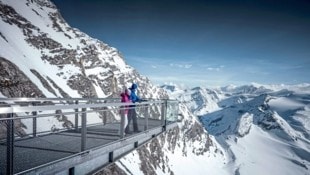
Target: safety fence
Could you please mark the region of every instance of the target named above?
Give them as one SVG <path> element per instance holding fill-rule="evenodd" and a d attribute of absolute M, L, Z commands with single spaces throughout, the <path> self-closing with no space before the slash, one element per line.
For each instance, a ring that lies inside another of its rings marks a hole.
<path fill-rule="evenodd" d="M 168 124 L 175 123 L 178 119 L 178 102 L 174 100 L 157 100 L 149 99 L 145 101 L 137 103 L 121 103 L 120 99 L 92 98 L 88 99 L 82 98 L 68 98 L 64 99 L 48 98 L 0 98 L 0 159 L 1 163 L 0 168 L 0 174 L 22 174 L 31 170 L 74 155 L 83 153 L 106 144 L 139 134 L 139 132 L 147 132 L 151 129 L 160 127 L 164 133 Z M 132 133 L 134 118 L 129 124 L 130 132 L 125 134 L 124 125 L 129 116 L 124 116 L 124 111 L 129 112 L 126 110 L 133 110 L 136 112 L 138 131 Z"/>

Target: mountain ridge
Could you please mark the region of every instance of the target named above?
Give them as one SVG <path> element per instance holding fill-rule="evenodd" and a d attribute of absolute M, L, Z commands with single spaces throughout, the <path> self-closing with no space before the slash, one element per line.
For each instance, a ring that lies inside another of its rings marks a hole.
<path fill-rule="evenodd" d="M 60 98 L 81 97 L 87 98 L 98 97 L 118 97 L 120 92 L 135 82 L 139 84 L 138 93 L 143 98 L 166 99 L 171 98 L 180 100 L 179 113 L 180 122 L 178 127 L 160 136 L 106 168 L 104 171 L 122 174 L 247 174 L 268 174 L 272 171 L 276 174 L 306 174 L 309 167 L 309 138 L 310 122 L 308 118 L 310 109 L 309 100 L 310 84 L 304 84 L 295 86 L 279 85 L 266 85 L 254 84 L 242 87 L 230 86 L 224 88 L 208 89 L 200 87 L 188 89 L 169 87 L 167 91 L 153 85 L 148 78 L 141 75 L 132 67 L 128 65 L 118 50 L 80 31 L 69 26 L 61 16 L 54 4 L 48 0 L 0 0 L 0 69 L 0 94 L 0 98 L 25 97 L 56 97 Z M 50 123 L 46 123 L 45 129 L 71 127 L 69 120 L 61 121 L 54 119 Z M 16 134 L 22 137 L 30 126 L 19 121 Z M 6 126 L 0 123 L 0 130 L 4 132 Z M 112 122 L 116 118 L 112 113 L 109 118 Z M 267 163 L 270 162 L 280 162 L 274 166 Z M 102 121 L 99 114 L 97 120 Z"/>
<path fill-rule="evenodd" d="M 307 174 L 310 166 L 309 156 L 310 142 L 309 131 L 310 101 L 309 84 L 303 84 L 299 85 L 269 85 L 265 87 L 261 85 L 258 88 L 252 85 L 246 86 L 224 88 L 224 91 L 218 91 L 223 96 L 217 101 L 218 107 L 202 115 L 197 116 L 208 132 L 210 136 L 214 136 L 215 140 L 223 147 L 225 156 L 228 161 L 226 169 L 231 174 L 269 174 L 273 171 L 273 174 Z M 169 93 L 178 99 L 185 99 L 181 96 L 188 96 L 187 90 Z M 207 94 L 202 94 L 200 98 L 209 98 Z M 200 88 L 194 88 L 190 90 L 200 91 Z M 189 106 L 190 109 L 201 110 L 200 108 L 192 108 Z M 278 87 L 273 89 L 267 87 Z M 192 105 L 190 102 L 185 104 Z M 275 163 L 268 164 L 270 161 Z M 187 99 L 190 101 L 194 99 Z"/>
<path fill-rule="evenodd" d="M 164 90 L 153 85 L 147 77 L 141 75 L 132 67 L 127 64 L 118 50 L 76 29 L 69 26 L 62 17 L 57 8 L 50 0 L 0 0 L 0 68 L 2 68 L 0 79 L 0 98 L 16 98 L 20 97 L 37 98 L 73 98 L 99 98 L 119 97 L 120 92 L 129 87 L 133 82 L 138 84 L 138 93 L 141 98 L 167 99 L 168 95 Z M 179 117 L 181 122 L 178 127 L 153 140 L 105 169 L 109 172 L 113 171 L 119 174 L 144 174 L 150 172 L 158 174 L 168 173 L 166 174 L 182 173 L 178 167 L 190 162 L 194 159 L 205 161 L 211 160 L 201 155 L 217 155 L 220 149 L 214 139 L 210 138 L 197 119 L 188 110 L 186 106 L 180 105 Z M 56 118 L 47 119 L 43 118 L 44 127 L 39 127 L 48 131 L 72 127 L 73 121 L 63 116 L 64 120 L 60 120 Z M 19 120 L 20 124 L 16 130 L 16 135 L 23 137 L 31 126 Z M 112 113 L 108 115 L 107 122 L 117 121 L 117 116 Z M 99 114 L 93 119 L 102 122 L 103 114 Z M 0 131 L 6 131 L 6 125 L 0 123 Z M 219 155 L 213 159 L 222 162 L 223 157 Z M 180 162 L 174 158 L 176 154 L 184 161 Z M 204 171 L 210 171 L 203 166 Z M 190 173 L 189 169 L 183 171 Z"/>

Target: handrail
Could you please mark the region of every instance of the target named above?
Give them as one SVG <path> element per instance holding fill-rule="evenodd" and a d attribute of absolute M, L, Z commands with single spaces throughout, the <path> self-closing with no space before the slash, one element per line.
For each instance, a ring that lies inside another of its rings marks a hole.
<path fill-rule="evenodd" d="M 120 98 L 29 98 L 21 97 L 19 98 L 0 98 L 0 102 L 7 101 L 24 102 L 32 102 L 49 101 L 77 101 L 75 100 L 82 101 L 90 101 L 103 100 L 107 101 L 108 100 L 120 100 Z M 144 100 L 170 100 L 168 99 L 155 99 L 147 98 Z"/>
<path fill-rule="evenodd" d="M 56 101 L 63 100 L 61 101 L 77 100 L 105 100 L 120 99 L 118 98 L 26 98 L 23 97 L 19 98 L 0 98 L 0 101 L 20 101 L 24 102 L 27 101 L 25 102 L 36 101 Z"/>
<path fill-rule="evenodd" d="M 110 107 L 108 106 L 118 107 L 131 105 L 135 104 L 133 105 L 139 106 L 149 104 L 161 104 L 164 102 L 160 101 L 150 101 L 152 102 L 148 102 L 130 103 L 109 103 L 89 104 L 80 104 L 60 105 L 54 105 L 34 106 L 16 106 L 4 107 L 0 107 L 0 114 L 14 113 L 27 112 L 37 111 L 54 110 L 74 109 L 79 108 L 89 108 Z"/>

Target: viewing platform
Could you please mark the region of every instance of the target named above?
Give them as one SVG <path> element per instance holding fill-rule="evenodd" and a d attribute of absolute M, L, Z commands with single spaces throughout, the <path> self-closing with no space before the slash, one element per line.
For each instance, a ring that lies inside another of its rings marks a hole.
<path fill-rule="evenodd" d="M 9 174 L 92 174 L 144 144 L 161 134 L 177 126 L 178 112 L 178 102 L 171 100 L 147 100 L 146 102 L 136 103 L 134 107 L 137 113 L 139 132 L 134 132 L 125 135 L 123 127 L 124 118 L 120 116 L 120 111 L 128 107 L 128 103 L 120 103 L 120 99 L 83 99 L 79 98 L 59 99 L 41 99 L 19 98 L 12 99 L 0 98 L 0 175 Z M 132 132 L 132 120 L 129 125 Z"/>

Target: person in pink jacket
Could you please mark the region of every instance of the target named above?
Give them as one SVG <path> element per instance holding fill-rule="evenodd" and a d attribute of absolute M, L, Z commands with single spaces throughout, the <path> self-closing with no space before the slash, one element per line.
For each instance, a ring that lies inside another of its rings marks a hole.
<path fill-rule="evenodd" d="M 123 130 L 125 130 L 125 129 L 128 124 L 128 109 L 129 111 L 128 107 L 130 107 L 126 105 L 125 107 L 124 105 L 120 111 L 121 117 L 124 118 L 124 123 Z M 120 97 L 121 95 L 121 102 L 124 103 L 129 103 L 131 102 L 129 97 L 130 97 L 129 91 L 128 89 L 124 89 L 126 90 L 122 93 L 121 93 Z M 125 136 L 125 133 L 124 134 Z"/>

